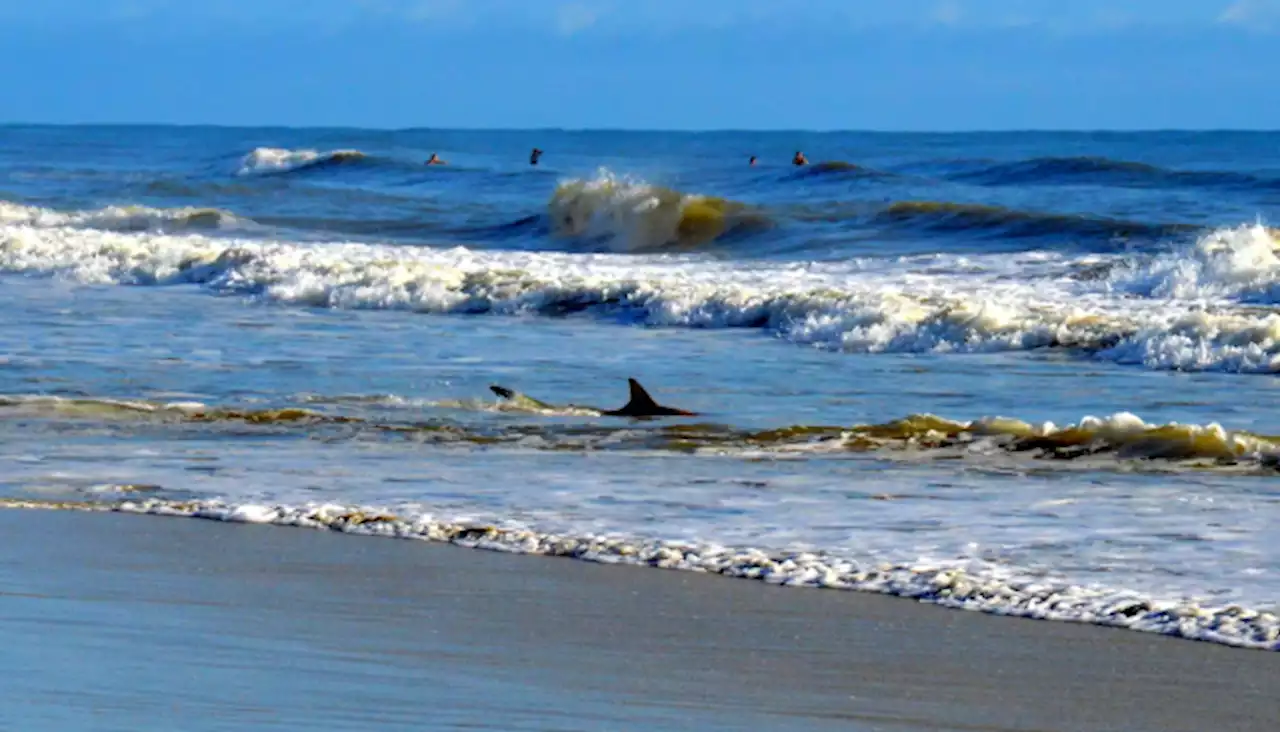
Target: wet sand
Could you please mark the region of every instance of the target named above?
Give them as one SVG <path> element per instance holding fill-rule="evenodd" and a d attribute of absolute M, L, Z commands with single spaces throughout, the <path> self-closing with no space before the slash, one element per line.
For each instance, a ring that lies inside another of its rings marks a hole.
<path fill-rule="evenodd" d="M 0 645 L 7 681 L 0 686 L 0 728 L 55 730 L 393 729 L 568 730 L 1145 730 L 1280 730 L 1280 655 L 1103 628 L 981 615 L 860 593 L 771 587 L 755 582 L 644 568 L 603 566 L 564 559 L 516 556 L 420 542 L 349 536 L 299 529 L 112 514 L 0 510 Z"/>

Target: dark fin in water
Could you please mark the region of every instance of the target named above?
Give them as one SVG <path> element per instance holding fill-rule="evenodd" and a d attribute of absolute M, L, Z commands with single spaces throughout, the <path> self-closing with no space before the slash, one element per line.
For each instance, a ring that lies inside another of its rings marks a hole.
<path fill-rule="evenodd" d="M 632 378 L 628 380 L 630 389 L 630 401 L 620 409 L 602 412 L 608 416 L 641 417 L 664 416 L 696 416 L 697 413 L 659 405 L 636 379 Z"/>
<path fill-rule="evenodd" d="M 543 410 L 552 411 L 556 409 L 554 406 L 537 400 L 512 389 L 497 385 L 490 385 L 490 390 L 499 397 L 512 403 L 515 407 L 533 410 Z"/>
<path fill-rule="evenodd" d="M 630 399 L 626 405 L 617 410 L 604 410 L 591 407 L 582 407 L 568 404 L 566 408 L 581 409 L 590 409 L 606 416 L 613 416 L 639 418 L 665 416 L 698 416 L 697 413 L 660 405 L 654 400 L 639 382 L 632 378 L 628 380 L 630 389 Z M 497 385 L 490 385 L 490 390 L 499 397 L 510 401 L 519 406 L 535 409 L 555 410 L 553 406 L 534 399 L 512 389 Z"/>

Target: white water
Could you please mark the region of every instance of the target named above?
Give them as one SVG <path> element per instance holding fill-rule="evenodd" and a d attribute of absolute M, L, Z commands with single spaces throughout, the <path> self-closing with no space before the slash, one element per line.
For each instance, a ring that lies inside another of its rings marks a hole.
<path fill-rule="evenodd" d="M 656 326 L 710 328 L 760 327 L 787 341 L 858 353 L 955 353 L 1016 351 L 1061 346 L 1084 348 L 1088 357 L 1157 369 L 1270 372 L 1280 368 L 1280 315 L 1248 305 L 1270 301 L 1280 276 L 1271 233 L 1257 226 L 1213 232 L 1192 247 L 1136 260 L 1119 256 L 1072 259 L 1056 253 L 861 259 L 832 264 L 737 263 L 697 257 L 494 252 L 456 248 L 399 247 L 341 242 L 310 244 L 282 241 L 83 228 L 85 222 L 117 222 L 121 215 L 112 211 L 62 214 L 8 205 L 0 218 L 0 272 L 63 276 L 84 283 L 143 285 L 197 284 L 216 293 L 241 293 L 290 305 L 444 313 L 535 314 L 587 308 L 603 314 L 626 312 L 633 320 Z M 145 222 L 184 220 L 190 213 L 149 211 L 130 215 Z M 1112 267 L 1109 278 L 1078 277 L 1075 273 L 1100 266 Z"/>
<path fill-rule="evenodd" d="M 241 160 L 237 175 L 244 176 L 286 173 L 320 163 L 338 159 L 358 157 L 364 155 L 359 151 L 350 149 L 322 151 L 311 149 L 289 149 L 265 147 L 259 147 L 244 156 Z"/>
<path fill-rule="evenodd" d="M 11 204 L 0 222 L 0 270 L 13 326 L 0 336 L 6 416 L 0 462 L 6 494 L 61 500 L 157 490 L 164 500 L 200 499 L 197 504 L 149 503 L 145 510 L 284 523 L 318 522 L 311 507 L 327 504 L 395 511 L 405 522 L 339 523 L 342 530 L 429 535 L 443 522 L 486 521 L 517 532 L 484 539 L 494 547 L 531 551 L 587 543 L 582 558 L 610 561 L 644 556 L 666 566 L 901 594 L 987 611 L 1103 623 L 1256 647 L 1274 647 L 1274 611 L 1280 591 L 1273 559 L 1275 496 L 1267 470 L 1275 445 L 1254 435 L 1277 434 L 1266 379 L 1189 380 L 1165 370 L 1267 371 L 1276 358 L 1277 316 L 1254 306 L 1273 276 L 1270 234 L 1252 227 L 1219 231 L 1193 245 L 1140 256 L 999 255 L 860 258 L 834 263 L 733 262 L 699 255 L 599 255 L 322 243 L 175 233 L 163 227 L 188 213 L 156 209 L 129 212 L 142 223 L 120 227 L 112 210 L 62 213 Z M 975 439 L 941 451 L 897 443 L 876 454 L 848 449 L 861 437 L 739 449 L 698 448 L 679 455 L 643 449 L 643 424 L 591 437 L 544 427 L 592 419 L 580 413 L 528 414 L 492 409 L 484 386 L 497 380 L 547 400 L 610 405 L 625 398 L 623 376 L 641 373 L 660 401 L 711 413 L 707 421 L 757 425 L 883 423 L 925 410 L 966 424 Z M 263 402 L 383 421 L 457 420 L 474 434 L 526 428 L 522 439 L 489 445 L 438 432 L 383 433 L 354 426 L 192 420 L 209 409 L 264 409 Z M 983 436 L 1060 434 L 1075 428 L 1123 453 L 1058 463 L 992 447 Z M 1031 357 L 1053 343 L 1087 347 L 1052 361 L 987 360 L 992 353 Z M 806 550 L 824 555 L 768 565 L 746 557 Z M 539 316 L 589 304 L 592 323 Z M 774 337 L 730 339 L 731 328 L 748 327 Z M 598 533 L 619 537 L 606 551 L 589 548 Z M 418 313 L 482 314 L 503 317 L 434 319 Z M 1212 460 L 1225 455 L 1243 465 L 1219 469 Z M 615 317 L 661 329 L 624 329 Z"/>

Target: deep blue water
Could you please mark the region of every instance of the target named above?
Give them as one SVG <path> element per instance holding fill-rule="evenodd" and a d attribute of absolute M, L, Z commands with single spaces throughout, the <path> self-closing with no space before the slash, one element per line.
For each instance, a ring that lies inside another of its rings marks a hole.
<path fill-rule="evenodd" d="M 1274 608 L 1280 601 L 1277 531 L 1275 372 L 1280 364 L 1280 260 L 1268 221 L 1280 197 L 1280 133 L 947 134 L 405 131 L 26 126 L 0 128 L 0 368 L 3 492 L 15 497 L 112 499 L 141 485 L 155 497 L 295 506 L 322 501 L 509 524 L 575 535 L 591 532 L 778 550 L 800 547 L 907 568 L 961 566 L 984 583 L 1031 577 L 1158 598 Z M 634 376 L 660 401 L 700 413 L 695 417 L 637 422 L 554 405 L 621 406 Z M 547 410 L 500 402 L 487 388 L 496 382 L 553 405 Z M 537 167 L 527 164 L 532 146 L 547 151 Z M 811 165 L 788 164 L 801 149 Z M 433 151 L 449 164 L 423 165 Z"/>

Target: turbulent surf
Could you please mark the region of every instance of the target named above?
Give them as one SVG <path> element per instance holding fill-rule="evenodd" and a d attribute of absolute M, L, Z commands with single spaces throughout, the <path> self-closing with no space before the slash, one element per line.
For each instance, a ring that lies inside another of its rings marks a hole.
<path fill-rule="evenodd" d="M 1273 216 L 1280 139 L 1269 134 L 973 135 L 723 133 L 515 132 L 112 128 L 113 148 L 85 142 L 92 128 L 0 128 L 0 358 L 0 506 L 107 511 L 298 526 L 713 573 L 790 585 L 881 592 L 996 614 L 1095 623 L 1257 649 L 1280 650 L 1280 570 L 1272 545 L 1280 433 L 1272 398 L 1280 360 L 1280 243 Z M 814 164 L 790 165 L 798 147 Z"/>

